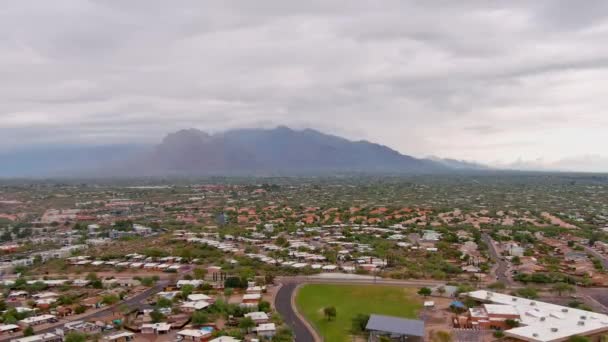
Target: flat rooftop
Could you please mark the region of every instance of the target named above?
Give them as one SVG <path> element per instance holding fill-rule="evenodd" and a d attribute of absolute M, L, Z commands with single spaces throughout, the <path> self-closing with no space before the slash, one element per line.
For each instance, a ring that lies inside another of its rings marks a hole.
<path fill-rule="evenodd" d="M 564 340 L 573 335 L 580 335 L 585 336 L 601 332 L 608 331 L 608 316 L 606 315 L 534 300 L 483 290 L 466 293 L 468 297 L 484 302 L 501 305 L 500 310 L 508 311 L 502 306 L 507 305 L 511 307 L 510 311 L 519 314 L 522 326 L 505 331 L 505 335 L 526 341 L 539 342 L 547 342 Z"/>

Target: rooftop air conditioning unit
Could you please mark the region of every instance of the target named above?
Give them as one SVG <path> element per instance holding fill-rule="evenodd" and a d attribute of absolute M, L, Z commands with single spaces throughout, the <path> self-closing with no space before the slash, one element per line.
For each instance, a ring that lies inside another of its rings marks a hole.
<path fill-rule="evenodd" d="M 540 321 L 545 321 L 546 319 L 546 317 L 540 317 Z"/>
<path fill-rule="evenodd" d="M 561 311 L 565 313 L 569 312 L 568 311 L 568 309 L 566 308 L 562 308 L 562 310 Z"/>
<path fill-rule="evenodd" d="M 533 306 L 537 304 L 533 301 L 529 303 L 531 304 L 529 305 Z"/>
<path fill-rule="evenodd" d="M 517 299 L 518 298 L 514 297 L 512 299 L 513 302 L 517 301 Z"/>
<path fill-rule="evenodd" d="M 538 333 L 533 333 L 532 336 L 534 337 L 538 337 Z"/>
<path fill-rule="evenodd" d="M 585 324 L 585 322 L 583 321 L 579 321 L 578 324 L 580 326 L 584 326 Z"/>
<path fill-rule="evenodd" d="M 588 318 L 585 316 L 581 316 L 579 317 L 583 320 L 586 320 Z"/>
<path fill-rule="evenodd" d="M 557 332 L 558 330 L 558 328 L 551 328 L 551 332 Z"/>

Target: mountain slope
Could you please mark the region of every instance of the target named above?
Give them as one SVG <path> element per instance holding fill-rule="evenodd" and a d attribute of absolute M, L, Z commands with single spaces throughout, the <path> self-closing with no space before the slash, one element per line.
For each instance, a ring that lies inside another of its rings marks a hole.
<path fill-rule="evenodd" d="M 298 131 L 285 127 L 278 127 L 274 129 L 239 129 L 213 135 L 194 129 L 184 130 L 170 134 L 156 147 L 155 151 L 138 162 L 140 172 L 149 175 L 159 174 L 180 175 L 239 174 L 245 175 L 256 174 L 301 174 L 339 172 L 371 172 L 422 173 L 447 171 L 448 168 L 436 162 L 403 155 L 385 146 L 364 141 L 355 142 L 309 129 Z"/>

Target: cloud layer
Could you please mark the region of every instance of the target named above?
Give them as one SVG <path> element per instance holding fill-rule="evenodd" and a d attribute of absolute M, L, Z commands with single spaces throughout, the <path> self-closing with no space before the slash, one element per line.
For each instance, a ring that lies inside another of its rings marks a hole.
<path fill-rule="evenodd" d="M 0 10 L 0 142 L 3 150 L 48 143 L 66 144 L 153 143 L 172 130 L 193 127 L 213 132 L 238 127 L 287 125 L 298 128 L 311 127 L 353 139 L 373 140 L 416 156 L 437 155 L 494 163 L 542 158 L 549 161 L 592 155 L 606 156 L 608 117 L 608 43 L 608 2 L 588 0 L 584 6 L 571 1 L 491 2 L 323 1 L 286 2 L 282 1 L 63 1 L 50 2 L 20 1 L 5 2 Z"/>

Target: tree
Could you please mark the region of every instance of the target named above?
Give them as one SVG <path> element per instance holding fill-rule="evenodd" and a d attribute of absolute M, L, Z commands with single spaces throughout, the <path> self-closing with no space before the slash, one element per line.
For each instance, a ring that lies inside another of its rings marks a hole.
<path fill-rule="evenodd" d="M 419 289 L 418 294 L 423 296 L 426 297 L 432 294 L 432 290 L 429 288 L 427 287 L 423 287 Z"/>
<path fill-rule="evenodd" d="M 258 305 L 258 309 L 259 311 L 268 312 L 270 311 L 271 307 L 270 303 L 267 301 L 262 301 L 264 300 L 260 301 Z"/>
<path fill-rule="evenodd" d="M 195 268 L 193 271 L 194 278 L 197 279 L 204 279 L 207 273 L 207 270 L 200 268 Z"/>
<path fill-rule="evenodd" d="M 369 320 L 370 316 L 366 314 L 357 314 L 352 318 L 351 323 L 351 329 L 354 334 L 359 334 L 365 331 L 367 324 Z"/>
<path fill-rule="evenodd" d="M 283 247 L 288 247 L 289 245 L 289 243 L 285 237 L 281 235 L 275 240 L 275 244 L 278 246 Z"/>
<path fill-rule="evenodd" d="M 65 337 L 64 342 L 86 342 L 87 338 L 86 334 L 80 332 L 74 331 L 67 333 Z"/>
<path fill-rule="evenodd" d="M 575 289 L 572 285 L 566 283 L 560 282 L 559 283 L 555 283 L 551 288 L 551 292 L 556 293 L 557 293 L 557 295 L 561 297 L 563 293 L 572 293 L 576 290 Z"/>
<path fill-rule="evenodd" d="M 86 279 L 87 280 L 91 281 L 89 282 L 95 282 L 93 281 L 99 280 L 99 279 L 96 273 L 92 272 L 91 272 L 87 274 Z"/>
<path fill-rule="evenodd" d="M 10 313 L 6 313 L 3 318 L 3 323 L 6 324 L 16 324 L 18 321 L 16 317 L 11 313 L 9 312 Z"/>
<path fill-rule="evenodd" d="M 165 317 L 161 312 L 155 309 L 150 314 L 150 318 L 151 318 L 153 323 L 157 323 L 163 320 Z"/>
<path fill-rule="evenodd" d="M 266 273 L 265 276 L 264 281 L 265 279 L 265 284 L 269 285 L 274 284 L 275 275 L 274 274 L 269 272 L 270 273 Z"/>
<path fill-rule="evenodd" d="M 208 322 L 208 318 L 206 313 L 201 311 L 195 311 L 192 316 L 191 321 L 192 324 L 196 325 L 200 325 L 204 324 Z"/>
<path fill-rule="evenodd" d="M 277 332 L 272 338 L 272 342 L 291 342 L 294 340 L 292 331 L 287 328 L 282 328 L 277 331 Z"/>
<path fill-rule="evenodd" d="M 101 280 L 99 279 L 93 280 L 90 284 L 91 287 L 97 289 L 101 289 L 103 288 L 103 284 Z"/>
<path fill-rule="evenodd" d="M 60 305 L 72 305 L 74 302 L 74 298 L 71 296 L 66 295 L 62 295 L 58 297 L 56 302 Z"/>
<path fill-rule="evenodd" d="M 164 297 L 160 297 L 157 301 L 156 303 L 156 307 L 160 308 L 171 307 L 172 305 L 172 301 Z"/>
<path fill-rule="evenodd" d="M 34 329 L 30 326 L 29 326 L 23 330 L 23 336 L 27 337 L 29 336 L 33 336 L 35 334 Z"/>
<path fill-rule="evenodd" d="M 521 260 L 519 256 L 513 256 L 511 260 L 511 263 L 514 265 L 521 265 Z"/>
<path fill-rule="evenodd" d="M 573 336 L 572 336 L 566 341 L 571 342 L 590 342 L 590 341 L 587 337 L 575 335 Z"/>
<path fill-rule="evenodd" d="M 494 337 L 499 339 L 504 337 L 504 332 L 501 330 L 497 330 L 493 332 L 493 335 Z"/>
<path fill-rule="evenodd" d="M 224 284 L 225 288 L 246 288 L 247 286 L 247 281 L 245 280 L 244 282 L 241 278 L 234 276 L 230 276 L 232 277 L 227 277 Z"/>
<path fill-rule="evenodd" d="M 444 286 L 440 286 L 441 287 L 438 287 L 437 291 L 442 297 L 446 292 L 446 290 Z"/>
<path fill-rule="evenodd" d="M 328 321 L 330 321 L 337 316 L 337 312 L 335 307 L 333 306 L 329 306 L 331 307 L 325 307 L 323 310 L 324 314 Z"/>
<path fill-rule="evenodd" d="M 255 327 L 256 325 L 252 318 L 250 317 L 245 317 L 239 321 L 239 328 L 247 332 L 247 334 L 250 330 L 251 329 Z"/>
<path fill-rule="evenodd" d="M 519 321 L 512 319 L 507 319 L 506 318 L 505 323 L 509 328 L 510 329 L 515 328 L 519 326 Z"/>
<path fill-rule="evenodd" d="M 524 287 L 526 288 L 521 288 L 516 291 L 517 294 L 522 297 L 530 299 L 534 299 L 538 298 L 538 294 L 536 289 L 529 287 Z"/>
<path fill-rule="evenodd" d="M 187 284 L 183 286 L 182 285 L 181 290 L 182 298 L 185 299 L 187 299 L 190 294 L 194 291 L 194 286 L 189 284 Z"/>
<path fill-rule="evenodd" d="M 120 300 L 118 296 L 111 294 L 109 295 L 104 295 L 102 298 L 102 303 L 106 305 L 112 305 L 116 303 Z"/>

